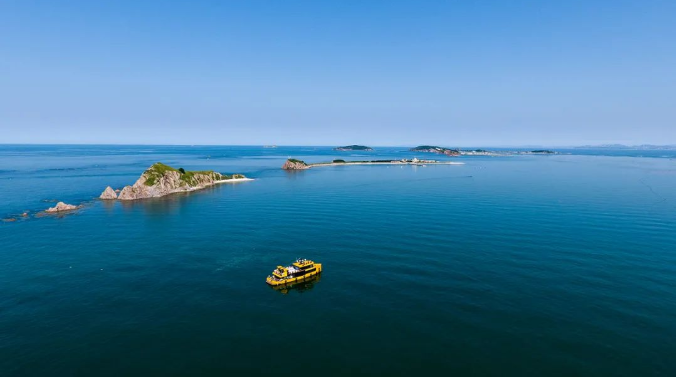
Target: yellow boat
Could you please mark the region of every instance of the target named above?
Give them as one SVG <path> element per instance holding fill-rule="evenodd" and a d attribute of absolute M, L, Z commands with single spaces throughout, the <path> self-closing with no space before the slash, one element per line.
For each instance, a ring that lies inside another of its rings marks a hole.
<path fill-rule="evenodd" d="M 290 266 L 284 267 L 279 265 L 266 280 L 267 284 L 273 286 L 277 286 L 301 282 L 311 278 L 321 273 L 322 269 L 322 265 L 306 259 L 298 259 Z"/>

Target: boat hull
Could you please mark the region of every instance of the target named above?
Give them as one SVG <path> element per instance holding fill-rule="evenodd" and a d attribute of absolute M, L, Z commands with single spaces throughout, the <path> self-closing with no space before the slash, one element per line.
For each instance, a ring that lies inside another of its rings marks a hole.
<path fill-rule="evenodd" d="M 266 284 L 273 286 L 280 286 L 291 285 L 308 280 L 309 279 L 313 278 L 318 275 L 322 272 L 322 265 L 316 262 L 315 267 L 315 271 L 310 272 L 303 275 L 280 280 L 271 279 L 271 278 L 266 279 Z"/>

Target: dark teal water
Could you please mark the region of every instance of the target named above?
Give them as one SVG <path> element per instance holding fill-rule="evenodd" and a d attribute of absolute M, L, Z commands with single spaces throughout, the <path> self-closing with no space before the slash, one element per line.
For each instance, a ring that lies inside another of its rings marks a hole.
<path fill-rule="evenodd" d="M 672 158 L 601 156 L 587 152 L 573 155 L 458 158 L 465 166 L 368 166 L 328 167 L 290 173 L 278 169 L 288 156 L 319 162 L 336 156 L 413 157 L 403 148 L 384 148 L 372 154 L 339 153 L 324 147 L 250 147 L 0 146 L 0 218 L 42 210 L 59 200 L 86 206 L 76 213 L 0 223 L 0 372 L 3 376 L 54 375 L 283 375 L 301 370 L 320 375 L 413 375 L 620 376 L 675 375 L 676 367 L 676 161 Z M 94 199 L 108 184 L 117 187 L 131 183 L 155 160 L 190 169 L 214 169 L 225 173 L 242 172 L 257 180 L 198 192 L 133 203 L 104 203 Z M 325 271 L 318 283 L 283 293 L 270 289 L 263 280 L 274 267 L 301 256 L 323 262 Z"/>

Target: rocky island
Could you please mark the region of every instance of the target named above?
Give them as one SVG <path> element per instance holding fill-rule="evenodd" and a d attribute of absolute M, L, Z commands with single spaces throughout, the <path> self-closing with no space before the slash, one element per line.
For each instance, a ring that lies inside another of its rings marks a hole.
<path fill-rule="evenodd" d="M 220 183 L 246 181 L 250 179 L 241 174 L 227 175 L 212 171 L 186 171 L 182 168 L 177 169 L 158 162 L 149 167 L 132 186 L 127 186 L 122 189 L 118 195 L 110 186 L 105 189 L 99 198 L 107 200 L 115 199 L 122 200 L 133 200 L 158 197 L 180 192 L 187 192 L 199 190 Z"/>
<path fill-rule="evenodd" d="M 428 164 L 445 165 L 461 165 L 464 163 L 456 162 L 451 162 L 432 160 L 421 160 L 414 158 L 415 159 L 387 160 L 355 161 L 347 161 L 340 159 L 333 160 L 332 162 L 322 162 L 309 164 L 301 160 L 293 159 L 288 159 L 282 167 L 285 170 L 305 170 L 313 167 L 328 166 L 357 165 L 411 165 L 424 166 Z"/>
<path fill-rule="evenodd" d="M 58 202 L 55 207 L 51 207 L 46 210 L 45 211 L 45 212 L 50 213 L 54 213 L 70 211 L 80 208 L 80 206 L 73 205 L 64 203 L 65 202 Z"/>
<path fill-rule="evenodd" d="M 461 152 L 457 149 L 453 149 L 435 146 L 423 145 L 419 146 L 410 149 L 410 151 L 415 152 L 435 153 L 439 154 L 443 154 L 449 156 L 459 156 Z"/>
<path fill-rule="evenodd" d="M 100 196 L 99 198 L 105 200 L 112 200 L 117 199 L 117 192 L 109 186 L 108 186 Z"/>
<path fill-rule="evenodd" d="M 347 146 L 343 146 L 334 148 L 334 150 L 339 151 L 373 151 L 373 149 L 367 146 L 359 145 L 349 145 Z"/>
<path fill-rule="evenodd" d="M 287 170 L 302 170 L 309 169 L 310 165 L 301 160 L 293 159 L 288 159 L 282 167 L 282 169 Z"/>

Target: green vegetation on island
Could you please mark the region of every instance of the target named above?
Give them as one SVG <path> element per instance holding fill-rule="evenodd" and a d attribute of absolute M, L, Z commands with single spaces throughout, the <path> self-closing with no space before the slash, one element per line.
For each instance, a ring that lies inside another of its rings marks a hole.
<path fill-rule="evenodd" d="M 349 145 L 347 146 L 343 146 L 334 148 L 334 150 L 339 151 L 372 151 L 373 149 L 367 146 L 359 145 Z"/>
<path fill-rule="evenodd" d="M 346 163 L 346 161 L 342 159 L 335 159 L 334 158 L 333 163 Z"/>
<path fill-rule="evenodd" d="M 180 175 L 179 179 L 190 186 L 195 186 L 199 184 L 196 176 L 203 175 L 210 176 L 214 181 L 232 179 L 232 177 L 213 171 L 187 171 L 182 168 L 177 169 L 159 162 L 154 164 L 145 171 L 146 178 L 145 185 L 148 186 L 152 186 L 168 172 L 176 172 Z"/>
<path fill-rule="evenodd" d="M 121 190 L 115 190 L 108 185 L 99 198 L 105 200 L 133 200 L 164 196 L 170 194 L 180 192 L 188 192 L 197 190 L 227 181 L 236 182 L 248 180 L 244 175 L 240 174 L 228 175 L 213 171 L 187 171 L 182 168 L 175 168 L 159 162 L 146 169 L 136 182 L 130 186 L 126 186 Z"/>

